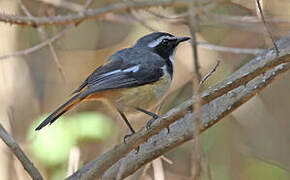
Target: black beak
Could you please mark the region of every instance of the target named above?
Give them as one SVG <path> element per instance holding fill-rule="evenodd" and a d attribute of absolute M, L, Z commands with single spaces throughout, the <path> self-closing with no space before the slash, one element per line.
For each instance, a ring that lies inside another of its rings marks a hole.
<path fill-rule="evenodd" d="M 177 37 L 176 45 L 177 44 L 178 44 L 182 42 L 186 41 L 190 39 L 190 37 Z"/>

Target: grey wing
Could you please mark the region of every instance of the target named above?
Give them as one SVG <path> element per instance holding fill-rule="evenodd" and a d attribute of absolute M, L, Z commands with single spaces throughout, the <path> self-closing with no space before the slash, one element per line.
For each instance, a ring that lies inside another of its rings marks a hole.
<path fill-rule="evenodd" d="M 82 91 L 82 90 L 88 86 L 89 82 L 96 80 L 102 77 L 102 74 L 105 74 L 109 72 L 109 71 L 113 71 L 118 68 L 121 67 L 122 63 L 123 63 L 121 58 L 117 58 L 113 56 L 112 57 L 108 59 L 106 64 L 99 67 L 90 74 L 86 79 L 79 87 L 79 88 L 75 90 L 72 94 L 78 93 Z M 112 58 L 113 57 L 115 58 Z"/>
<path fill-rule="evenodd" d="M 123 61 L 122 57 L 120 54 L 124 51 L 126 51 L 126 49 L 124 49 L 114 54 L 109 58 L 108 59 L 105 64 L 99 67 L 92 72 L 87 78 L 79 87 L 79 88 L 75 90 L 72 94 L 78 93 L 85 89 L 89 84 L 89 81 L 91 85 L 93 81 L 97 81 L 99 78 L 103 77 L 103 75 L 111 71 L 113 71 L 120 68 L 124 64 Z"/>
<path fill-rule="evenodd" d="M 120 69 L 108 72 L 109 73 L 99 75 L 98 77 L 93 78 L 88 81 L 88 88 L 83 92 L 81 94 L 82 97 L 85 97 L 93 93 L 111 89 L 125 88 L 129 88 L 133 87 L 140 86 L 158 81 L 160 77 L 162 77 L 163 73 L 162 69 L 158 68 L 153 69 L 151 68 L 142 67 L 141 65 L 135 65 L 124 69 Z"/>
<path fill-rule="evenodd" d="M 160 61 L 159 57 L 153 58 L 153 59 L 146 57 L 147 52 L 145 56 L 134 57 L 138 59 L 124 59 L 122 55 L 117 54 L 111 57 L 112 58 L 109 62 L 95 70 L 86 80 L 80 87 L 78 90 L 78 92 L 85 87 L 87 87 L 86 90 L 80 93 L 81 96 L 84 97 L 96 92 L 112 89 L 127 88 L 139 86 L 157 81 L 163 76 L 163 71 L 162 66 L 164 66 L 164 62 Z"/>

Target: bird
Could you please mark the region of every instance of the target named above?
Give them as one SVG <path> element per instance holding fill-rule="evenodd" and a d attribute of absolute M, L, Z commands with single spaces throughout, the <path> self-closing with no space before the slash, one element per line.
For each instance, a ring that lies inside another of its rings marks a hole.
<path fill-rule="evenodd" d="M 182 42 L 188 41 L 190 37 L 177 37 L 166 32 L 153 32 L 142 37 L 131 47 L 120 50 L 110 56 L 104 64 L 94 70 L 85 80 L 73 93 L 72 97 L 66 102 L 60 106 L 43 121 L 39 124 L 35 130 L 40 130 L 47 125 L 53 123 L 61 116 L 76 105 L 83 101 L 96 100 L 106 101 L 113 105 L 127 125 L 131 133 L 124 137 L 124 141 L 129 136 L 135 133 L 135 131 L 124 114 L 134 111 L 133 110 L 142 112 L 154 118 L 148 122 L 146 126 L 148 128 L 154 120 L 160 116 L 147 110 L 155 105 L 156 105 L 168 90 L 172 81 L 174 73 L 174 59 L 177 46 Z"/>

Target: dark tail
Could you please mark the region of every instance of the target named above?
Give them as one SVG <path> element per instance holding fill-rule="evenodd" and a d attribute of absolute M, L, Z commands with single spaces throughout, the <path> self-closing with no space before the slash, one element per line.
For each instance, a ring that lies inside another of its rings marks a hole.
<path fill-rule="evenodd" d="M 82 98 L 79 97 L 79 94 L 78 94 L 74 96 L 64 104 L 62 105 L 49 116 L 34 130 L 39 130 L 41 129 L 48 124 L 51 124 L 56 120 L 63 114 L 73 107 L 75 105 L 81 101 L 82 101 Z"/>

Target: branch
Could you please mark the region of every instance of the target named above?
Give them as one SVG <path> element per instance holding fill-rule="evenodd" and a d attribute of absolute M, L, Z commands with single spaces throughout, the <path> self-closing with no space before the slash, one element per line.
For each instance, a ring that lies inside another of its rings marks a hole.
<path fill-rule="evenodd" d="M 199 59 L 197 47 L 197 33 L 200 27 L 198 26 L 200 25 L 199 20 L 199 16 L 197 12 L 197 10 L 200 5 L 197 1 L 191 1 L 189 8 L 189 12 L 188 27 L 190 31 L 191 37 L 191 45 L 192 49 L 193 59 L 192 65 L 193 65 L 192 88 L 192 92 L 193 94 L 192 99 L 197 101 L 191 107 L 192 112 L 197 116 L 195 116 L 195 120 L 193 126 L 197 127 L 197 130 L 194 135 L 195 136 L 195 140 L 193 144 L 192 149 L 190 154 L 191 162 L 190 167 L 191 165 L 190 172 L 190 179 L 195 180 L 199 180 L 201 176 L 202 169 L 201 166 L 202 158 L 201 153 L 202 155 L 200 133 L 202 109 L 201 108 L 202 106 L 201 101 L 202 103 L 201 94 L 201 84 L 200 86 L 201 77 Z"/>
<path fill-rule="evenodd" d="M 262 55 L 257 57 L 242 67 L 222 82 L 211 88 L 201 93 L 202 105 L 204 105 L 213 100 L 219 97 L 228 97 L 234 98 L 241 97 L 241 99 L 234 99 L 236 104 L 232 104 L 231 106 L 227 106 L 227 111 L 223 111 L 229 113 L 247 100 L 261 90 L 260 85 L 248 92 L 249 88 L 244 91 L 249 93 L 242 97 L 240 96 L 243 94 L 235 93 L 228 93 L 239 86 L 238 91 L 248 87 L 247 83 L 256 77 L 263 74 L 267 71 L 279 65 L 290 61 L 290 38 L 284 38 L 277 43 L 281 54 L 277 57 L 273 48 L 271 48 Z M 144 142 L 150 137 L 158 133 L 163 129 L 169 126 L 169 125 L 183 117 L 190 120 L 192 115 L 187 111 L 195 102 L 195 100 L 189 99 L 182 104 L 172 109 L 154 122 L 149 130 L 143 128 L 127 139 L 126 144 L 122 143 L 116 146 L 101 156 L 84 166 L 67 179 L 73 180 L 74 179 L 95 179 L 100 178 L 105 171 L 131 151 Z M 178 137 L 174 145 L 168 147 L 172 148 L 177 146 L 192 137 L 191 131 L 187 131 L 181 128 L 176 130 L 187 134 Z M 210 119 L 206 122 L 202 115 L 202 120 L 203 126 L 207 122 L 206 128 L 208 128 L 217 122 L 218 118 L 223 118 L 226 114 L 221 114 L 217 117 L 211 116 L 213 113 L 209 114 Z M 273 74 L 273 78 L 263 79 L 263 86 L 268 85 L 274 77 L 276 77 L 279 72 L 288 70 L 288 66 L 283 65 L 278 67 L 278 71 Z M 166 152 L 170 149 L 164 150 L 160 150 L 160 149 L 151 154 L 151 158 L 155 158 L 164 152 Z M 148 153 L 153 151 L 144 148 L 142 144 L 138 155 L 129 155 L 132 156 L 140 156 L 139 154 L 148 151 Z M 167 140 L 163 142 L 168 142 L 174 134 L 174 132 L 165 135 Z M 215 103 L 211 103 L 208 107 L 218 110 L 219 106 L 215 106 Z M 150 140 L 157 148 L 159 144 L 155 144 L 154 140 Z M 192 128 L 194 126 L 186 124 L 187 128 Z M 202 106 L 203 109 L 208 106 Z M 228 94 L 228 96 L 224 96 L 222 95 Z M 219 102 L 227 102 L 222 100 Z M 202 129 L 203 132 L 206 129 Z M 126 173 L 122 175 L 126 176 Z M 210 111 L 205 111 L 209 113 Z M 160 135 L 155 137 L 162 136 Z"/>
<path fill-rule="evenodd" d="M 277 56 L 279 56 L 279 50 L 274 40 L 274 38 L 271 32 L 268 28 L 266 23 L 264 15 L 260 2 L 260 0 L 256 0 L 256 4 L 257 4 L 261 19 L 266 30 L 272 42 L 272 43 L 276 50 Z"/>
<path fill-rule="evenodd" d="M 64 0 L 58 1 L 60 0 L 36 0 L 43 3 L 52 5 L 56 7 L 61 8 L 67 9 L 69 10 L 78 12 L 84 10 L 83 5 L 82 5 L 72 2 Z"/>
<path fill-rule="evenodd" d="M 123 3 L 115 3 L 101 8 L 93 9 L 89 9 L 85 11 L 73 14 L 63 15 L 64 16 L 41 17 L 26 17 L 15 15 L 10 15 L 2 13 L 0 13 L 0 21 L 12 24 L 31 26 L 36 27 L 40 26 L 59 25 L 77 23 L 84 20 L 93 19 L 103 16 L 106 14 L 111 13 L 116 13 L 129 10 L 130 9 L 141 9 L 148 8 L 156 6 L 169 6 L 169 5 L 188 2 L 188 0 L 149 0 L 151 1 L 147 1 L 137 2 L 127 1 Z"/>
<path fill-rule="evenodd" d="M 166 153 L 172 149 L 188 141 L 193 139 L 195 134 L 198 129 L 194 126 L 196 119 L 195 113 L 187 113 L 185 116 L 175 123 L 170 126 L 170 132 L 171 133 L 167 134 L 166 130 L 161 132 L 156 136 L 149 139 L 148 142 L 140 146 L 140 150 L 138 154 L 131 152 L 129 155 L 122 159 L 122 166 L 125 166 L 126 168 L 123 172 L 122 179 L 133 173 L 141 167 L 147 163 L 153 160 L 161 155 Z M 208 129 L 215 124 L 224 117 L 229 114 L 254 96 L 268 85 L 277 77 L 283 73 L 290 69 L 290 65 L 288 62 L 287 64 L 283 64 L 266 73 L 266 74 L 255 79 L 245 86 L 241 87 L 229 92 L 229 94 L 216 99 L 209 103 L 202 106 L 202 118 L 200 126 L 201 127 L 200 131 L 203 132 Z M 115 179 L 116 175 L 121 164 L 121 160 L 113 166 L 108 170 L 107 170 L 101 180 L 108 180 Z"/>
<path fill-rule="evenodd" d="M 6 55 L 0 56 L 0 60 L 4 60 L 5 59 L 14 57 L 23 55 L 27 55 L 38 50 L 43 48 L 47 46 L 51 43 L 52 43 L 64 35 L 66 31 L 67 31 L 73 27 L 68 27 L 66 28 L 62 31 L 56 34 L 52 37 L 34 46 L 30 48 L 14 52 L 10 54 Z"/>
<path fill-rule="evenodd" d="M 237 16 L 218 14 L 212 13 L 205 11 L 202 10 L 202 17 L 206 17 L 211 19 L 211 21 L 202 22 L 202 25 L 218 25 L 223 27 L 225 27 L 221 25 L 230 25 L 231 28 L 236 28 L 241 29 L 252 32 L 264 33 L 264 28 L 265 28 L 263 24 L 256 16 Z M 181 14 L 175 15 L 162 15 L 153 11 L 146 10 L 150 13 L 150 14 L 163 21 L 174 24 L 187 24 L 189 16 L 189 13 L 187 12 Z M 289 18 L 275 17 L 271 18 L 270 16 L 269 18 L 265 18 L 266 21 L 276 23 L 289 24 L 290 22 Z M 283 31 L 288 35 L 290 32 L 286 29 Z"/>
<path fill-rule="evenodd" d="M 35 167 L 33 164 L 25 154 L 20 147 L 13 138 L 13 137 L 8 134 L 8 133 L 0 123 L 0 137 L 4 142 L 10 149 L 15 155 L 29 175 L 30 175 L 32 179 L 37 180 L 43 180 L 43 178 L 40 173 Z"/>
<path fill-rule="evenodd" d="M 63 36 L 69 30 L 73 29 L 76 26 L 72 25 L 70 25 L 66 27 L 61 31 L 56 34 L 50 38 L 49 38 L 42 42 L 34 46 L 27 49 L 22 50 L 14 52 L 13 53 L 1 56 L 0 55 L 0 60 L 1 60 L 14 57 L 19 56 L 27 55 L 45 47 L 48 46 Z M 87 9 L 87 7 L 91 4 L 92 0 L 87 0 L 83 8 L 83 9 Z"/>
<path fill-rule="evenodd" d="M 213 75 L 213 74 L 217 69 L 220 63 L 220 62 L 221 61 L 217 60 L 216 64 L 211 71 L 206 74 L 205 75 L 201 80 L 199 83 L 199 85 L 202 85 L 209 77 Z"/>
<path fill-rule="evenodd" d="M 239 48 L 229 47 L 217 45 L 212 44 L 204 42 L 196 42 L 198 46 L 199 47 L 212 50 L 218 51 L 231 53 L 238 54 L 248 54 L 259 55 L 263 54 L 266 50 L 266 49 L 247 48 Z"/>
<path fill-rule="evenodd" d="M 54 61 L 56 64 L 58 70 L 60 74 L 64 81 L 65 79 L 65 75 L 61 64 L 54 48 L 51 42 L 48 42 L 48 45 Z M 27 8 L 23 3 L 22 0 L 17 0 L 20 5 L 20 7 L 26 15 L 26 16 L 30 17 L 34 17 L 33 16 Z M 38 27 L 37 30 L 38 31 L 41 38 L 43 40 L 47 39 L 47 37 L 46 33 L 44 29 L 40 27 Z"/>

